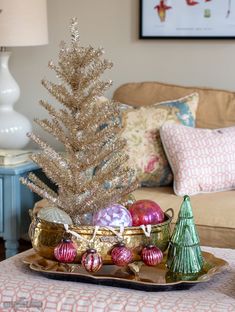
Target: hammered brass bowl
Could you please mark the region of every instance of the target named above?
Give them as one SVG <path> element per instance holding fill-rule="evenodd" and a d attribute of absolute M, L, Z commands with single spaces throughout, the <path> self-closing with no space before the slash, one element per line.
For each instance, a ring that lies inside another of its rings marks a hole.
<path fill-rule="evenodd" d="M 54 255 L 54 248 L 60 243 L 63 238 L 68 237 L 63 224 L 53 223 L 40 219 L 35 215 L 33 215 L 29 230 L 29 234 L 32 242 L 33 247 L 39 255 L 47 259 L 55 260 Z M 92 247 L 95 248 L 102 257 L 104 264 L 112 263 L 111 259 L 110 252 L 114 245 L 118 242 L 118 238 L 113 232 L 108 229 L 100 227 L 97 232 Z M 170 208 L 165 211 L 165 222 L 156 225 L 152 225 L 151 236 L 151 241 L 164 252 L 167 249 L 170 237 L 170 225 L 173 218 L 173 209 Z M 134 261 L 140 260 L 140 252 L 142 248 L 148 241 L 148 239 L 145 235 L 140 227 L 125 227 L 123 234 L 124 241 L 127 247 L 132 249 L 134 257 Z M 94 232 L 94 226 L 74 226 L 69 226 L 69 230 L 73 231 L 80 235 L 89 241 L 92 237 Z M 77 256 L 74 262 L 79 264 L 82 254 L 89 248 L 85 241 L 76 239 L 73 235 L 72 239 L 77 247 Z M 115 229 L 118 233 L 119 228 Z"/>

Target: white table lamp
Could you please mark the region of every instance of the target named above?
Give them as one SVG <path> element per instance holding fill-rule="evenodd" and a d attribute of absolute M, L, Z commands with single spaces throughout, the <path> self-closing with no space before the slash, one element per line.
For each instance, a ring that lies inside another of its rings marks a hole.
<path fill-rule="evenodd" d="M 48 43 L 47 16 L 47 5 L 46 0 L 0 0 L 0 149 L 21 149 L 27 144 L 29 140 L 26 134 L 32 130 L 31 122 L 23 115 L 15 111 L 13 106 L 20 96 L 20 90 L 18 85 L 8 69 L 8 61 L 11 53 L 5 48 L 10 47 L 43 45 Z"/>

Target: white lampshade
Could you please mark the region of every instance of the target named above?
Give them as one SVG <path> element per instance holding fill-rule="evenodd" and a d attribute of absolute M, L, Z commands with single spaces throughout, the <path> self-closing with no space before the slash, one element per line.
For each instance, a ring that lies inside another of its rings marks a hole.
<path fill-rule="evenodd" d="M 46 0 L 0 0 L 0 47 L 27 46 L 43 45 L 48 43 L 47 11 L 47 4 Z"/>

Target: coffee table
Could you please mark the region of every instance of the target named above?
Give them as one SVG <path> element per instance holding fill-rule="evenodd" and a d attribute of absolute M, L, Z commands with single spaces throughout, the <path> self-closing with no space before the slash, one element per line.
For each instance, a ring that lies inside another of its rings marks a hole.
<path fill-rule="evenodd" d="M 100 312 L 120 312 L 126 311 L 130 312 L 177 311 L 191 312 L 216 311 L 235 311 L 235 250 L 206 247 L 201 248 L 211 253 L 220 258 L 224 259 L 229 263 L 229 267 L 219 274 L 215 276 L 208 282 L 198 284 L 187 290 L 151 292 L 83 283 L 63 281 L 49 279 L 39 273 L 31 271 L 22 261 L 25 256 L 31 252 L 31 250 L 21 253 L 4 261 L 0 262 L 0 311 L 37 311 L 52 312 L 59 311 Z"/>

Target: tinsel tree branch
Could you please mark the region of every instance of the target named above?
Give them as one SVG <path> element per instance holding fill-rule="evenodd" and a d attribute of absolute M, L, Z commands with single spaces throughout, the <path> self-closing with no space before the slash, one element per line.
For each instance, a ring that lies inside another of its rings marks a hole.
<path fill-rule="evenodd" d="M 58 186 L 57 194 L 53 191 L 34 174 L 30 174 L 28 178 L 22 180 L 30 189 L 65 211 L 71 216 L 75 224 L 80 224 L 84 213 L 97 211 L 112 203 L 118 202 L 127 194 L 138 187 L 134 172 L 126 167 L 127 157 L 125 150 L 126 143 L 121 137 L 122 128 L 120 122 L 120 110 L 118 104 L 104 98 L 100 98 L 113 82 L 101 80 L 101 75 L 114 64 L 103 58 L 104 52 L 102 48 L 84 47 L 80 46 L 80 40 L 77 19 L 73 19 L 70 26 L 71 42 L 68 46 L 62 41 L 59 52 L 58 63 L 49 62 L 49 68 L 55 72 L 59 82 L 53 82 L 43 79 L 42 84 L 55 99 L 62 105 L 58 110 L 46 101 L 40 101 L 40 105 L 49 113 L 50 119 L 35 120 L 39 126 L 63 144 L 65 150 L 65 154 L 58 153 L 44 140 L 35 134 L 30 134 L 30 138 L 43 150 L 32 155 L 32 160 L 38 164 L 49 178 Z"/>
<path fill-rule="evenodd" d="M 22 184 L 27 185 L 29 189 L 36 193 L 40 196 L 48 200 L 48 202 L 59 207 L 63 209 L 63 206 L 58 198 L 58 196 L 54 197 L 55 196 L 51 196 L 51 194 L 47 192 L 47 191 L 44 187 L 43 189 L 39 187 L 34 183 L 29 180 L 30 179 L 24 178 L 22 178 L 20 179 Z"/>
<path fill-rule="evenodd" d="M 30 173 L 28 176 L 28 180 L 30 180 L 32 182 L 38 187 L 42 190 L 46 191 L 51 198 L 57 198 L 57 196 L 56 192 L 52 190 L 52 189 L 47 186 L 47 184 L 40 180 L 34 173 Z"/>
<path fill-rule="evenodd" d="M 42 101 L 42 100 L 38 103 L 47 110 L 52 119 L 55 119 L 61 122 L 67 129 L 70 128 L 74 128 L 74 131 L 78 131 L 77 130 L 79 126 L 78 121 L 74 118 L 71 115 L 66 109 L 61 109 L 57 111 L 56 109 L 51 106 L 53 105 L 51 105 L 45 101 Z"/>

